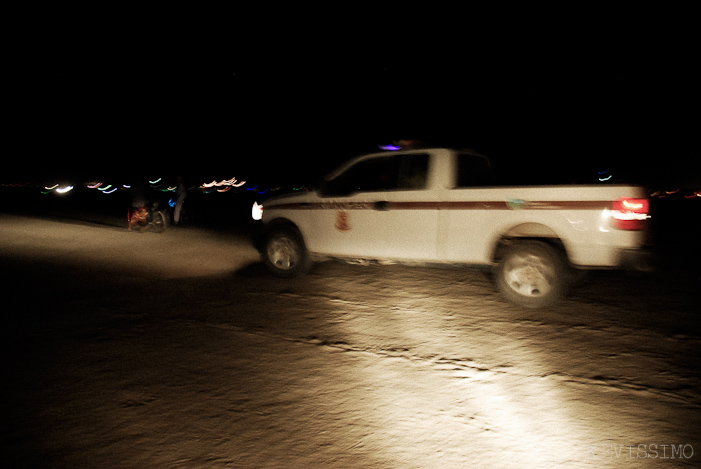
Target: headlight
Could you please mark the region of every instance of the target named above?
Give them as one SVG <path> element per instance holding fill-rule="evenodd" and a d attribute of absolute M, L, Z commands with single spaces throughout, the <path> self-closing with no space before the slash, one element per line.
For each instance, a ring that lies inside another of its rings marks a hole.
<path fill-rule="evenodd" d="M 257 202 L 254 202 L 251 212 L 252 219 L 258 221 L 262 219 L 263 213 L 263 206 L 258 204 Z"/>

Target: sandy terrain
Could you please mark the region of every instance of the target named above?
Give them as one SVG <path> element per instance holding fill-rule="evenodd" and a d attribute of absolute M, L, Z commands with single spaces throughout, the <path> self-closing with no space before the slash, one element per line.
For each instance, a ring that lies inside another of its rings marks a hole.
<path fill-rule="evenodd" d="M 283 281 L 266 274 L 245 237 L 194 229 L 173 229 L 161 234 L 137 234 L 112 226 L 0 214 L 0 267 L 2 272 L 4 373 L 0 459 L 4 467 L 497 467 L 697 467 L 701 460 L 701 334 L 697 275 L 673 270 L 642 276 L 611 272 L 597 275 L 556 308 L 544 311 L 525 310 L 504 302 L 481 272 L 400 266 L 349 266 L 333 263 L 319 264 L 305 277 Z"/>

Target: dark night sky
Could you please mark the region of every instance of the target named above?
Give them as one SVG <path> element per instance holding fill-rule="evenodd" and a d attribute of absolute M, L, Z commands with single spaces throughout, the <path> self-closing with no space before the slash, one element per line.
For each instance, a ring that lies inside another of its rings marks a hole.
<path fill-rule="evenodd" d="M 435 144 L 474 147 L 509 164 L 571 168 L 591 164 L 637 165 L 642 155 L 655 158 L 655 173 L 688 173 L 689 160 L 698 158 L 699 97 L 697 64 L 699 37 L 688 21 L 689 12 L 646 12 L 642 15 L 605 11 L 583 17 L 561 14 L 558 24 L 527 21 L 516 12 L 507 19 L 492 16 L 485 22 L 474 16 L 448 25 L 431 21 L 351 23 L 339 32 L 333 23 L 316 31 L 302 26 L 250 25 L 239 14 L 231 21 L 216 12 L 168 21 L 156 16 L 127 15 L 124 21 L 104 16 L 66 24 L 48 16 L 17 30 L 7 68 L 11 84 L 5 91 L 10 103 L 10 152 L 6 161 L 19 162 L 23 172 L 92 174 L 179 167 L 172 170 L 241 178 L 322 173 L 350 156 L 398 138 L 419 138 Z"/>

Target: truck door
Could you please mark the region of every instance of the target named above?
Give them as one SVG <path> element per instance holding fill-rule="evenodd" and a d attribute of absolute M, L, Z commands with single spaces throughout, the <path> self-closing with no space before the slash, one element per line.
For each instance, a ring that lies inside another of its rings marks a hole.
<path fill-rule="evenodd" d="M 328 196 L 328 203 L 323 204 L 333 209 L 332 221 L 328 213 L 324 215 L 325 223 L 334 223 L 334 229 L 329 238 L 328 248 L 332 250 L 331 254 L 372 258 L 385 258 L 430 260 L 436 257 L 437 213 L 435 201 L 427 187 L 430 158 L 429 153 L 405 153 L 380 155 L 361 160 L 327 183 L 322 195 Z"/>
<path fill-rule="evenodd" d="M 504 201 L 494 200 L 494 190 L 488 190 L 497 184 L 489 161 L 484 156 L 467 153 L 460 153 L 455 156 L 455 177 L 454 186 L 448 193 L 448 201 L 441 228 L 441 259 L 449 262 L 480 263 L 487 262 L 486 254 L 488 250 L 491 233 L 490 227 L 499 220 L 501 211 L 505 206 Z"/>

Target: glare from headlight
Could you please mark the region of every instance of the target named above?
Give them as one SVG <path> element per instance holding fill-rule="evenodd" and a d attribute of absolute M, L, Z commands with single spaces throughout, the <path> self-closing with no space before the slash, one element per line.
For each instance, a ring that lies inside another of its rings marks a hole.
<path fill-rule="evenodd" d="M 252 219 L 258 221 L 262 219 L 263 213 L 263 206 L 258 204 L 257 202 L 254 202 L 251 213 Z"/>

